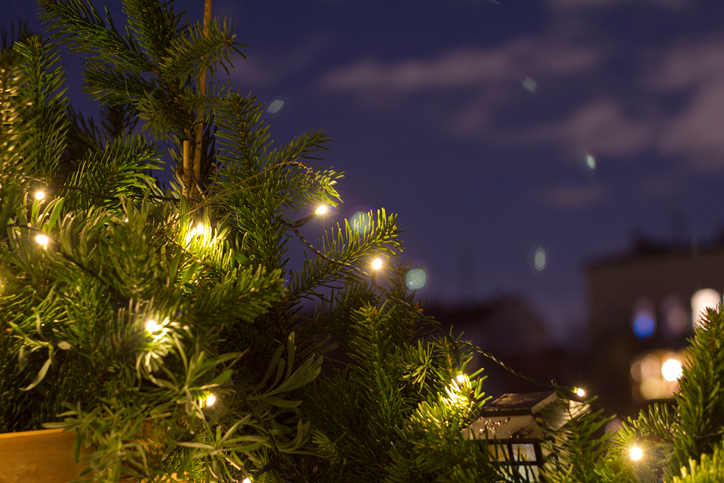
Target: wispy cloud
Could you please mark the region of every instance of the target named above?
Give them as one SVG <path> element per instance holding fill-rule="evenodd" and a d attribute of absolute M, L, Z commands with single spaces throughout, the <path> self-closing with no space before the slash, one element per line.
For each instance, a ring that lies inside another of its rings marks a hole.
<path fill-rule="evenodd" d="M 565 76 L 590 69 L 600 61 L 598 52 L 586 46 L 561 44 L 558 39 L 542 42 L 526 37 L 492 49 L 461 48 L 448 52 L 431 59 L 413 59 L 401 61 L 362 60 L 333 70 L 321 76 L 317 85 L 323 89 L 352 92 L 385 91 L 392 93 L 412 93 L 424 90 L 466 88 L 475 88 L 500 82 L 521 81 L 529 75 Z"/>
<path fill-rule="evenodd" d="M 543 201 L 557 208 L 569 210 L 583 209 L 600 201 L 605 197 L 605 191 L 603 187 L 599 185 L 564 185 L 544 190 L 541 196 Z"/>
<path fill-rule="evenodd" d="M 627 3 L 631 4 L 634 0 L 550 0 L 549 5 L 554 8 L 579 9 L 603 8 L 616 6 Z M 678 8 L 690 6 L 693 2 L 690 0 L 635 0 L 640 2 L 659 7 L 668 8 Z"/>
<path fill-rule="evenodd" d="M 540 125 L 510 133 L 506 136 L 513 141 L 523 141 L 532 144 L 549 144 L 561 146 L 572 154 L 583 151 L 597 154 L 620 155 L 630 155 L 651 146 L 657 129 L 656 122 L 652 119 L 636 119 L 626 113 L 620 101 L 610 98 L 594 100 L 575 109 L 561 121 Z"/>
<path fill-rule="evenodd" d="M 302 71 L 309 69 L 309 66 L 321 58 L 322 54 L 333 45 L 334 40 L 331 35 L 324 33 L 317 33 L 299 41 L 289 52 L 269 51 L 250 49 L 243 50 L 248 59 L 240 59 L 235 63 L 235 67 L 231 74 L 231 79 L 235 84 L 257 86 L 274 84 L 287 81 L 293 76 Z"/>

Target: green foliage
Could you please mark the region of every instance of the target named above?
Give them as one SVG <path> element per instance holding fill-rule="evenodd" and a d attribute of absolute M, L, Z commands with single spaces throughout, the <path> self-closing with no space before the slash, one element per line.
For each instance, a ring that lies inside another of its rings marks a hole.
<path fill-rule="evenodd" d="M 0 54 L 0 401 L 0 432 L 59 427 L 77 431 L 76 457 L 85 458 L 98 481 L 113 482 L 126 477 L 162 482 L 175 474 L 190 481 L 236 481 L 250 476 L 254 482 L 507 481 L 519 479 L 489 457 L 487 440 L 466 440 L 462 433 L 484 403 L 483 380 L 477 373 L 460 379 L 471 358 L 470 346 L 439 330 L 404 286 L 406 267 L 395 262 L 403 247 L 395 214 L 369 212 L 367 229 L 361 233 L 340 222 L 310 243 L 302 233 L 318 204 L 334 205 L 340 201 L 335 186 L 342 174 L 316 164 L 329 139 L 323 131 L 309 131 L 278 147 L 271 141 L 255 96 L 243 96 L 215 80 L 217 69 L 227 70 L 240 52 L 232 23 L 211 21 L 208 34 L 173 10 L 173 1 L 124 0 L 128 28 L 119 33 L 110 16 L 79 0 L 41 0 L 42 14 L 53 37 L 34 36 L 21 27 L 16 37 L 3 30 Z M 724 375 L 724 314 L 710 310 L 693 340 L 675 406 L 652 406 L 612 438 L 599 435 L 606 420 L 599 411 L 575 415 L 566 425 L 550 433 L 547 481 L 712 481 L 720 473 L 724 395 L 719 384 Z M 99 124 L 71 108 L 65 98 L 57 51 L 61 44 L 86 55 L 84 90 L 103 105 Z M 202 151 L 198 199 L 185 197 L 179 172 L 185 140 Z M 151 171 L 165 166 L 164 156 L 172 159 L 178 180 L 163 194 Z M 627 460 L 628 447 L 636 442 L 647 455 L 637 464 Z M 369 274 L 372 258 L 385 258 L 383 273 Z M 207 70 L 213 83 L 202 95 L 200 75 Z M 202 147 L 191 133 L 203 126 Z M 319 377 L 326 358 L 329 374 Z M 34 199 L 41 188 L 47 198 Z"/>
<path fill-rule="evenodd" d="M 713 452 L 710 454 L 702 454 L 700 461 L 690 459 L 688 466 L 681 467 L 681 477 L 677 476 L 672 479 L 672 483 L 716 483 L 724 480 L 724 461 L 721 442 L 713 447 Z"/>

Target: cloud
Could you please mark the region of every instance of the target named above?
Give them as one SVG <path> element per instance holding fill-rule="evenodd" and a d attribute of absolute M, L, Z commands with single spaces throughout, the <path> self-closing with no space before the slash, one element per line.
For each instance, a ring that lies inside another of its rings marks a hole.
<path fill-rule="evenodd" d="M 626 114 L 621 103 L 617 100 L 609 98 L 595 100 L 576 109 L 561 121 L 507 133 L 493 135 L 499 139 L 510 142 L 524 142 L 534 144 L 546 144 L 559 145 L 571 153 L 590 152 L 595 155 L 629 155 L 651 147 L 657 127 L 655 121 L 632 119 Z"/>
<path fill-rule="evenodd" d="M 645 2 L 641 2 L 641 0 L 549 0 L 549 6 L 553 8 L 578 9 L 589 8 L 602 8 L 611 7 L 627 3 L 631 4 L 636 2 L 652 4 L 661 8 L 679 8 L 691 6 L 691 0 L 649 0 Z"/>
<path fill-rule="evenodd" d="M 521 81 L 527 76 L 545 75 L 564 76 L 589 70 L 600 61 L 598 51 L 585 46 L 560 44 L 556 39 L 550 39 L 556 46 L 526 37 L 492 49 L 461 48 L 447 52 L 434 58 L 386 62 L 371 59 L 363 60 L 330 71 L 320 77 L 317 84 L 321 89 L 362 93 L 372 91 L 383 91 L 396 94 L 438 89 L 475 88 L 502 82 Z"/>
<path fill-rule="evenodd" d="M 548 189 L 542 192 L 542 197 L 543 201 L 557 208 L 572 210 L 585 208 L 602 200 L 605 195 L 605 191 L 603 187 L 598 185 L 588 185 L 584 186 L 576 185 L 565 185 Z"/>
<path fill-rule="evenodd" d="M 724 38 L 718 36 L 712 38 L 684 43 L 673 48 L 664 54 L 660 62 L 652 68 L 645 78 L 645 86 L 658 91 L 672 91 L 695 88 L 703 84 L 724 82 Z"/>
<path fill-rule="evenodd" d="M 231 72 L 231 82 L 253 85 L 257 85 L 282 82 L 303 70 L 309 69 L 310 65 L 326 50 L 334 44 L 334 39 L 326 33 L 316 33 L 296 43 L 294 47 L 288 52 L 282 53 L 268 50 L 264 51 L 247 49 L 243 51 L 248 59 L 241 59 L 234 64 L 235 68 Z"/>
<path fill-rule="evenodd" d="M 661 138 L 659 145 L 660 150 L 666 154 L 683 154 L 689 156 L 695 169 L 702 171 L 721 170 L 724 166 L 724 82 L 702 87 L 680 115 L 670 121 L 664 134 Z"/>

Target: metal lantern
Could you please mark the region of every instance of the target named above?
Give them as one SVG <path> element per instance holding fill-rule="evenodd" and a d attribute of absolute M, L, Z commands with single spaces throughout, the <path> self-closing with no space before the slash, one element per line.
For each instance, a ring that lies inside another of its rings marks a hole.
<path fill-rule="evenodd" d="M 540 469 L 549 453 L 541 444 L 547 438 L 542 426 L 552 430 L 558 429 L 573 417 L 587 410 L 588 406 L 576 401 L 561 401 L 555 392 L 535 392 L 506 394 L 484 407 L 479 418 L 463 431 L 463 436 L 468 439 L 487 440 L 487 447 L 491 460 L 499 462 L 510 469 L 511 479 L 540 482 Z"/>

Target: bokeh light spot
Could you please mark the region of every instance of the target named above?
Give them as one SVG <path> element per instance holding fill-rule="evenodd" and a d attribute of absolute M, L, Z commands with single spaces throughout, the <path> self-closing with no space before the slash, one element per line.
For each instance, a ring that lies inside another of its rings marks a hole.
<path fill-rule="evenodd" d="M 586 165 L 589 169 L 594 170 L 596 169 L 596 160 L 594 156 L 590 154 L 587 154 L 585 158 Z"/>
<path fill-rule="evenodd" d="M 351 229 L 356 233 L 362 235 L 366 234 L 371 228 L 371 222 L 370 218 L 367 213 L 359 211 L 354 214 L 348 219 L 348 223 Z"/>
<path fill-rule="evenodd" d="M 702 326 L 702 314 L 709 308 L 717 310 L 719 304 L 722 300 L 721 294 L 714 289 L 706 288 L 707 289 L 702 289 L 695 292 L 691 299 L 692 313 L 692 319 L 695 328 Z"/>
<path fill-rule="evenodd" d="M 276 114 L 277 113 L 282 109 L 284 105 L 284 101 L 279 99 L 275 99 L 277 100 L 272 101 L 267 108 L 267 112 L 272 114 Z"/>
<path fill-rule="evenodd" d="M 382 261 L 380 258 L 376 258 L 372 263 L 372 268 L 376 270 L 380 269 L 382 266 Z"/>
<path fill-rule="evenodd" d="M 648 314 L 644 313 L 638 313 L 633 322 L 633 329 L 635 334 L 640 338 L 645 338 L 650 336 L 654 333 L 655 323 L 653 317 Z"/>
<path fill-rule="evenodd" d="M 630 456 L 632 460 L 637 461 L 642 458 L 643 454 L 643 453 L 641 449 L 637 447 L 633 447 L 630 451 Z"/>
<path fill-rule="evenodd" d="M 417 290 L 423 288 L 426 284 L 427 272 L 422 268 L 409 270 L 405 277 L 405 281 L 407 288 L 413 290 Z"/>
<path fill-rule="evenodd" d="M 535 250 L 534 261 L 534 266 L 537 271 L 541 271 L 545 269 L 546 265 L 546 255 L 545 250 L 541 247 Z"/>
<path fill-rule="evenodd" d="M 537 82 L 533 79 L 529 77 L 526 77 L 522 83 L 524 88 L 532 93 L 536 91 L 537 87 Z"/>
<path fill-rule="evenodd" d="M 661 373 L 665 380 L 672 382 L 678 380 L 682 375 L 683 371 L 681 362 L 675 359 L 671 358 L 666 360 L 661 367 Z"/>

